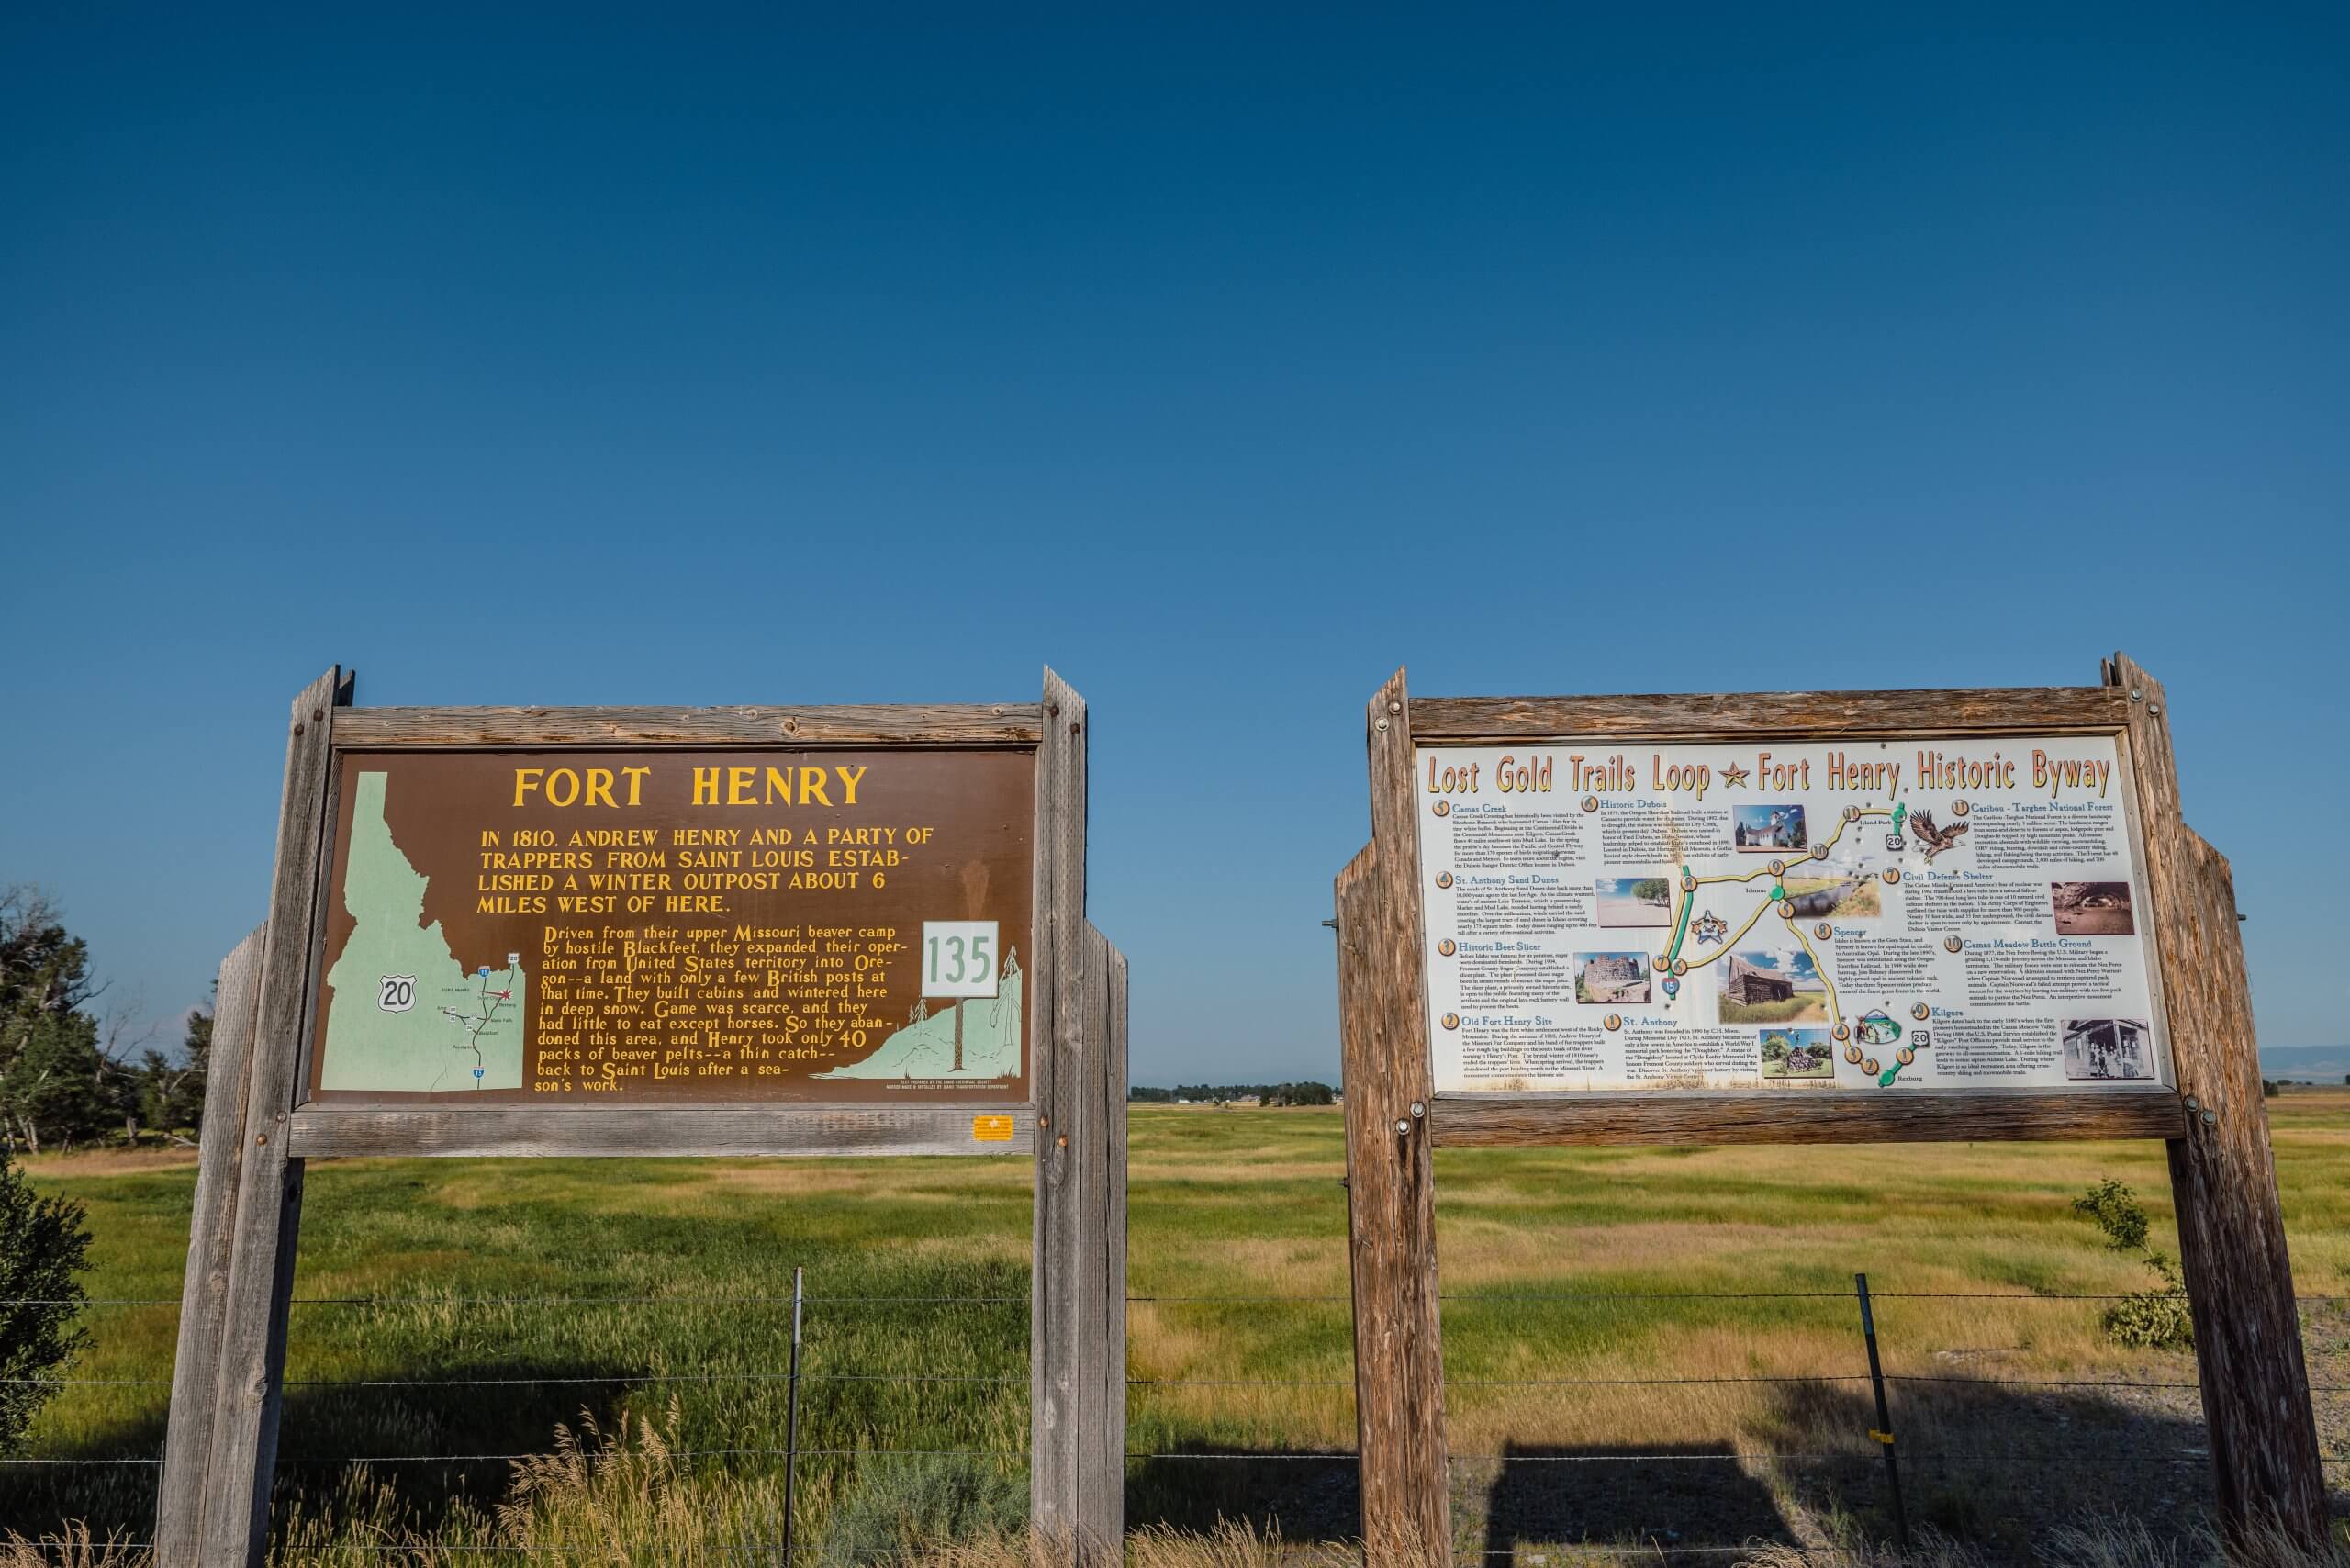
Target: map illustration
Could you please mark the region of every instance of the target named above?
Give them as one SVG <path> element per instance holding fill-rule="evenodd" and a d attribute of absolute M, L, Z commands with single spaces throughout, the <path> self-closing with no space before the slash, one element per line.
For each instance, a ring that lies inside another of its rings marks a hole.
<path fill-rule="evenodd" d="M 1745 755 L 1720 744 L 1630 745 L 1605 756 L 1559 747 L 1423 747 L 1426 800 L 1418 828 L 1432 1059 L 1439 1090 L 1780 1088 L 1870 1092 L 2008 1088 L 2088 1089 L 2158 1082 L 2163 1070 L 2126 803 L 2115 788 L 2119 749 L 2109 736 L 2000 737 L 1988 741 L 1776 741 Z"/>
<path fill-rule="evenodd" d="M 362 771 L 357 776 L 347 868 L 341 894 L 356 927 L 327 978 L 332 990 L 320 1086 L 325 1090 L 424 1092 L 519 1089 L 523 1082 L 525 979 L 519 953 L 505 953 L 503 967 L 466 964 L 455 955 L 440 922 L 423 923 L 427 882 L 396 844 L 385 816 L 386 773 Z"/>
<path fill-rule="evenodd" d="M 1018 1077 L 1021 1064 L 1022 976 L 1015 953 L 1006 954 L 995 997 L 960 1000 L 934 1013 L 919 1002 L 907 1024 L 894 1031 L 863 1060 L 811 1076 L 820 1079 L 1000 1080 Z"/>

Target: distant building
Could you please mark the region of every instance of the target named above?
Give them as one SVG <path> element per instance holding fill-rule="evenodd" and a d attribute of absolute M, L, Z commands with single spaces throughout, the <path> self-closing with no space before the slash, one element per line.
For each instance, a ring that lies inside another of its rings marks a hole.
<path fill-rule="evenodd" d="M 2153 1078 L 2150 1030 L 2145 1021 L 2124 1019 L 2077 1020 L 2067 1023 L 2063 1046 L 2065 1068 L 2068 1078 L 2098 1080 L 2141 1080 Z"/>

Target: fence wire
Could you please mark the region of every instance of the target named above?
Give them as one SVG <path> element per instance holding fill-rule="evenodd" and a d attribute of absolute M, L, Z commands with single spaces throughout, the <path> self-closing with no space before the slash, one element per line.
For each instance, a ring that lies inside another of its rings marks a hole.
<path fill-rule="evenodd" d="M 791 1371 L 655 1371 L 483 1376 L 352 1376 L 283 1378 L 281 1388 L 341 1394 L 537 1389 L 783 1388 L 795 1402 L 802 1389 L 903 1386 L 1019 1387 L 1030 1374 L 941 1368 L 899 1372 L 819 1361 Z M 1880 1385 L 1897 1390 L 2118 1391 L 2199 1397 L 2199 1382 L 2121 1376 L 2001 1376 L 1851 1368 L 1794 1372 L 1447 1378 L 1448 1390 L 1530 1390 L 1562 1397 L 1579 1390 Z M 1624 1474 L 1624 1467 L 1729 1467 L 1875 1465 L 1884 1452 L 1874 1433 L 1852 1432 L 1851 1447 L 1693 1447 L 1693 1451 L 1591 1452 L 1453 1451 L 1455 1487 L 1483 1467 L 1535 1473 Z M 503 1307 L 737 1309 L 793 1306 L 793 1295 L 757 1294 L 449 1294 L 298 1295 L 292 1306 L 350 1311 Z M 800 1441 L 793 1441 L 679 1446 L 666 1451 L 680 1463 L 762 1461 L 795 1473 L 800 1464 L 895 1458 L 1026 1462 L 1025 1448 L 878 1446 Z M 1439 1294 L 1445 1305 L 1798 1302 L 1853 1304 L 1852 1290 L 1644 1291 L 1504 1290 Z M 1194 1446 L 1160 1441 L 1125 1450 L 1128 1464 L 1219 1467 L 1241 1474 L 1360 1465 L 1353 1448 L 1270 1452 L 1209 1442 Z M 297 1474 L 374 1465 L 426 1471 L 545 1461 L 544 1450 L 280 1453 L 278 1470 Z M 1644 1556 L 1704 1558 L 1751 1554 L 1752 1542 L 1684 1544 L 1653 1539 L 1487 1548 L 1456 1554 L 1465 1563 L 1539 1554 L 1569 1562 L 1636 1551 Z M 1352 1402 L 1352 1376 L 1127 1376 L 1131 1398 L 1190 1390 L 1334 1391 Z M 810 1314 L 887 1305 L 942 1309 L 1031 1307 L 1028 1294 L 807 1294 L 798 1304 Z M 2092 1305 L 2120 1302 L 2143 1293 L 1868 1290 L 1870 1301 Z M 1348 1294 L 1130 1295 L 1126 1306 L 1277 1310 L 1352 1305 Z M 2208 1450 L 2141 1446 L 2133 1452 L 2069 1454 L 2065 1462 L 2094 1473 L 2208 1463 Z M 0 1466 L 73 1473 L 161 1470 L 161 1453 L 0 1457 Z M 1897 1450 L 1904 1464 L 1957 1472 L 2001 1462 L 1997 1456 L 1907 1439 Z M 0 1386 L 107 1390 L 168 1390 L 170 1378 L 58 1376 L 0 1378 Z M 452 1557 L 577 1551 L 571 1543 L 518 1541 L 488 1546 L 431 1545 Z M 320 1552 L 396 1556 L 420 1550 L 414 1543 L 338 1542 Z M 72 1305 L 113 1308 L 179 1308 L 176 1297 L 101 1297 Z M 720 1556 L 782 1551 L 779 1541 L 712 1545 Z M 52 1297 L 0 1297 L 0 1306 L 67 1305 Z M 2350 1394 L 2350 1383 L 2311 1383 L 2313 1396 Z M 2324 1294 L 2300 1297 L 2301 1307 L 2331 1306 L 2350 1297 Z M 2329 1475 L 2350 1466 L 2350 1453 L 2323 1459 Z M 118 1540 L 117 1550 L 151 1551 L 150 1542 Z"/>

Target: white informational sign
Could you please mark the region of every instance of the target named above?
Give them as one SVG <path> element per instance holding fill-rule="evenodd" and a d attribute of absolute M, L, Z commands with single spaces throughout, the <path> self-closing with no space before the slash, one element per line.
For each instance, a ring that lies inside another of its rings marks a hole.
<path fill-rule="evenodd" d="M 1756 1088 L 1883 1092 L 1928 1088 L 2141 1089 L 2170 1081 L 2169 1058 L 2150 980 L 2147 912 L 2116 742 L 2109 737 L 1421 747 L 1415 759 L 1432 1058 L 1438 1091 Z"/>

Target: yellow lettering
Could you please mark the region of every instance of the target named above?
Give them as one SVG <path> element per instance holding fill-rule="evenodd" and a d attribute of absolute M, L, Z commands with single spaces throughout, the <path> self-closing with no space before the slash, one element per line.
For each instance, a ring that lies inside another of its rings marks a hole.
<path fill-rule="evenodd" d="M 867 767 L 861 767 L 852 769 L 844 767 L 835 768 L 843 782 L 845 793 L 844 804 L 853 806 L 856 804 L 856 788 Z"/>
<path fill-rule="evenodd" d="M 792 801 L 790 769 L 769 767 L 765 770 L 768 801 L 772 803 L 779 794 L 782 803 L 789 805 Z"/>
<path fill-rule="evenodd" d="M 750 792 L 757 778 L 758 769 L 748 766 L 728 768 L 728 792 L 726 803 L 731 806 L 749 805 L 757 803 Z"/>
<path fill-rule="evenodd" d="M 515 796 L 513 803 L 518 808 L 523 804 L 527 792 L 539 787 L 539 781 L 543 776 L 544 769 L 535 767 L 515 769 Z"/>
<path fill-rule="evenodd" d="M 548 774 L 545 783 L 545 796 L 550 803 L 559 808 L 568 807 L 576 802 L 579 794 L 580 781 L 576 773 L 567 768 L 558 768 Z"/>
<path fill-rule="evenodd" d="M 649 774 L 649 767 L 642 766 L 622 767 L 620 772 L 628 779 L 627 805 L 632 807 L 640 805 L 640 788 L 643 778 Z"/>
<path fill-rule="evenodd" d="M 715 805 L 718 801 L 719 769 L 715 767 L 698 767 L 694 771 L 692 804 L 697 805 Z"/>
<path fill-rule="evenodd" d="M 799 769 L 800 785 L 800 803 L 819 802 L 829 807 L 834 803 L 830 801 L 822 767 L 807 766 Z"/>
<path fill-rule="evenodd" d="M 599 804 L 614 809 L 617 804 L 612 794 L 613 775 L 610 770 L 603 768 L 589 768 L 587 775 L 587 804 L 592 807 Z"/>

